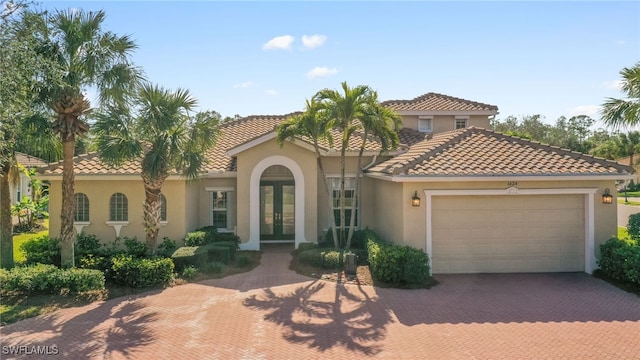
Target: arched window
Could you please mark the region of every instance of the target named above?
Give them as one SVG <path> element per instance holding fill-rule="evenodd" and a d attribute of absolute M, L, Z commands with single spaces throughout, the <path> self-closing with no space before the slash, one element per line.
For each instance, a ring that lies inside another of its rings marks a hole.
<path fill-rule="evenodd" d="M 128 221 L 128 202 L 127 198 L 124 194 L 120 193 L 116 193 L 111 196 L 110 201 L 110 210 L 109 221 Z"/>
<path fill-rule="evenodd" d="M 83 193 L 74 193 L 75 204 L 75 208 L 74 221 L 77 222 L 90 222 L 89 211 L 89 201 L 87 195 Z"/>
<path fill-rule="evenodd" d="M 167 221 L 167 206 L 166 197 L 162 194 L 159 195 L 160 205 L 160 221 Z"/>

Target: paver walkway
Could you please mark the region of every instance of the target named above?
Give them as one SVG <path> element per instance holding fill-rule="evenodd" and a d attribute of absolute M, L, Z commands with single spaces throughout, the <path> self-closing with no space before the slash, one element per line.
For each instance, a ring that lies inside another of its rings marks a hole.
<path fill-rule="evenodd" d="M 435 276 L 441 283 L 430 290 L 402 290 L 334 284 L 297 275 L 287 269 L 290 257 L 285 248 L 268 249 L 263 256 L 262 265 L 250 272 L 225 278 L 149 292 L 138 296 L 119 298 L 78 308 L 64 309 L 51 314 L 23 321 L 1 328 L 3 359 L 14 356 L 6 353 L 10 346 L 49 346 L 50 353 L 56 345 L 58 354 L 50 358 L 81 359 L 340 359 L 372 357 L 398 359 L 640 359 L 640 298 L 622 291 L 602 281 L 580 273 L 553 274 L 465 275 Z M 21 356 L 25 358 L 48 358 L 44 356 Z"/>

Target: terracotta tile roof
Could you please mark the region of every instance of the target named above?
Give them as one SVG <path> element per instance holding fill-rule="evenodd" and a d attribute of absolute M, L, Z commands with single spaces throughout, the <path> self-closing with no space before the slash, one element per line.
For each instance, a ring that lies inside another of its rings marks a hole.
<path fill-rule="evenodd" d="M 611 161 L 511 136 L 480 128 L 472 127 L 433 135 L 433 138 L 424 140 L 415 144 L 405 153 L 372 167 L 368 172 L 388 175 L 415 176 L 492 176 L 525 175 L 583 175 L 624 174 L 631 173 L 631 168 Z"/>
<path fill-rule="evenodd" d="M 496 106 L 472 101 L 431 92 L 415 98 L 411 100 L 390 100 L 382 102 L 381 104 L 396 111 L 496 111 L 497 113 L 498 107 Z"/>
<path fill-rule="evenodd" d="M 221 124 L 221 133 L 215 147 L 206 154 L 208 161 L 203 170 L 205 172 L 221 173 L 226 172 L 233 172 L 237 170 L 236 158 L 227 156 L 227 151 L 258 138 L 275 130 L 276 126 L 295 113 L 279 116 L 251 116 Z M 78 155 L 75 159 L 75 174 L 110 175 L 135 175 L 140 174 L 141 170 L 139 163 L 134 161 L 128 162 L 121 167 L 112 168 L 101 162 L 96 153 Z M 401 140 L 407 141 L 409 145 L 423 139 L 425 135 L 414 130 L 404 129 L 400 133 Z M 62 174 L 62 163 L 58 162 L 39 170 L 44 174 Z M 351 138 L 349 144 L 349 151 L 358 151 L 362 137 L 361 133 L 355 132 Z M 369 151 L 379 151 L 381 147 L 377 141 L 370 139 L 367 144 L 365 149 Z M 338 144 L 337 150 L 339 151 L 339 130 L 333 130 L 334 142 L 334 150 Z M 329 143 L 325 141 L 319 143 L 322 149 L 329 150 Z M 309 139 L 302 138 L 296 141 L 305 141 L 311 144 Z"/>
<path fill-rule="evenodd" d="M 140 161 L 129 161 L 117 168 L 112 168 L 101 161 L 96 153 L 90 153 L 88 154 L 84 154 L 74 157 L 74 170 L 76 175 L 82 174 L 83 175 L 89 174 L 94 175 L 139 175 L 141 171 Z M 48 166 L 39 168 L 38 172 L 47 175 L 62 175 L 62 161 L 59 161 Z"/>
<path fill-rule="evenodd" d="M 33 168 L 45 166 L 48 164 L 45 161 L 39 158 L 20 152 L 16 152 L 16 158 L 17 162 L 27 168 Z"/>

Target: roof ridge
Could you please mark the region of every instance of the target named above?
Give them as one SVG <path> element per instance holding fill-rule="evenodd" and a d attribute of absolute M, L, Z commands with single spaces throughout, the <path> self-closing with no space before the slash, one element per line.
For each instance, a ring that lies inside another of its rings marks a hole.
<path fill-rule="evenodd" d="M 599 157 L 589 154 L 576 151 L 558 146 L 553 145 L 520 137 L 514 135 L 510 135 L 490 129 L 480 128 L 475 128 L 490 135 L 497 138 L 510 139 L 523 145 L 532 145 L 535 147 L 548 150 L 550 149 L 562 154 L 569 156 L 575 159 L 582 158 L 585 160 L 591 159 L 596 162 L 604 166 L 610 165 L 616 167 L 616 169 L 629 171 L 631 169 L 633 171 L 628 165 L 619 164 L 618 162 Z"/>
<path fill-rule="evenodd" d="M 452 96 L 444 94 L 433 92 L 429 92 L 422 95 L 416 97 L 410 100 L 387 100 L 380 103 L 384 106 L 384 105 L 394 103 L 404 103 L 402 104 L 417 102 L 424 100 L 430 97 L 439 97 L 451 100 L 479 106 L 489 108 L 493 110 L 497 110 L 499 108 L 495 105 L 489 104 L 457 97 Z"/>

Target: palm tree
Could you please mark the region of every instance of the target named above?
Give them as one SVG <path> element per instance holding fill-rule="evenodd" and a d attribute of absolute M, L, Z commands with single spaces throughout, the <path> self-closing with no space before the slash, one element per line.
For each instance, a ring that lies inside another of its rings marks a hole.
<path fill-rule="evenodd" d="M 640 132 L 636 131 L 631 131 L 627 133 L 619 133 L 617 140 L 616 138 L 620 153 L 624 156 L 629 156 L 629 166 L 633 167 L 635 164 L 634 158 L 635 154 L 640 151 Z"/>
<path fill-rule="evenodd" d="M 330 188 L 326 178 L 320 152 L 319 141 L 326 140 L 329 144 L 333 144 L 333 139 L 329 131 L 327 119 L 322 117 L 322 113 L 319 110 L 318 103 L 313 99 L 306 101 L 306 108 L 304 112 L 290 117 L 284 122 L 278 125 L 276 131 L 278 144 L 282 147 L 286 141 L 294 141 L 299 137 L 306 137 L 312 140 L 315 151 L 318 169 L 319 169 L 328 201 L 328 207 L 330 223 L 335 249 L 339 248 L 339 243 L 333 210 L 333 205 Z"/>
<path fill-rule="evenodd" d="M 102 29 L 105 14 L 101 11 L 93 12 L 86 12 L 82 10 L 57 11 L 49 20 L 53 29 L 49 41 L 42 50 L 50 59 L 54 59 L 61 71 L 58 79 L 47 79 L 42 89 L 42 98 L 56 114 L 52 127 L 59 136 L 63 144 L 63 164 L 61 226 L 61 258 L 62 266 L 67 267 L 74 265 L 73 245 L 74 241 L 74 168 L 73 157 L 77 138 L 85 135 L 90 128 L 84 118 L 91 110 L 91 106 L 84 92 L 90 87 L 95 87 L 99 95 L 99 101 L 103 104 L 111 103 L 124 107 L 129 90 L 142 79 L 141 71 L 131 64 L 129 58 L 136 46 L 129 36 L 120 36 Z"/>
<path fill-rule="evenodd" d="M 143 214 L 147 245 L 151 250 L 155 249 L 160 226 L 161 192 L 163 184 L 170 174 L 177 172 L 189 180 L 197 179 L 205 162 L 205 153 L 213 147 L 218 136 L 218 125 L 222 117 L 217 113 L 212 111 L 196 113 L 193 117 L 189 113 L 198 103 L 186 90 L 179 89 L 173 92 L 150 84 L 143 84 L 136 94 L 137 115 L 133 116 L 124 107 L 110 106 L 107 110 L 96 115 L 97 120 L 94 126 L 98 153 L 102 160 L 113 166 L 119 166 L 126 161 L 137 160 L 141 161 L 141 175 L 145 191 L 145 200 L 143 208 Z"/>
<path fill-rule="evenodd" d="M 602 106 L 600 113 L 605 124 L 613 128 L 628 127 L 640 125 L 640 61 L 630 68 L 624 68 L 620 73 L 622 76 L 621 90 L 627 95 L 627 99 L 621 99 L 609 98 Z"/>
<path fill-rule="evenodd" d="M 313 98 L 319 103 L 319 109 L 327 119 L 329 127 L 335 128 L 341 130 L 340 159 L 341 157 L 340 176 L 340 188 L 339 192 L 340 200 L 340 241 L 350 244 L 346 231 L 345 186 L 346 151 L 349 145 L 349 141 L 354 132 L 362 128 L 362 122 L 359 120 L 364 118 L 371 113 L 371 108 L 373 105 L 372 99 L 375 99 L 374 92 L 370 87 L 361 85 L 353 88 L 349 87 L 346 82 L 341 83 L 342 91 L 329 89 L 325 89 L 318 92 Z M 351 220 L 357 215 L 353 212 L 351 216 Z M 352 230 L 348 233 L 352 234 Z"/>
<path fill-rule="evenodd" d="M 356 173 L 356 182 L 354 196 L 352 203 L 349 231 L 347 238 L 346 248 L 349 249 L 350 247 L 355 225 L 356 211 L 356 206 L 359 200 L 359 192 L 361 184 L 362 170 L 362 157 L 367 143 L 371 136 L 378 140 L 381 145 L 380 154 L 396 148 L 399 144 L 398 130 L 401 128 L 402 120 L 401 116 L 392 110 L 381 105 L 380 104 L 377 97 L 377 92 L 373 91 L 368 101 L 366 110 L 359 121 L 361 127 L 362 137 L 358 155 Z"/>

